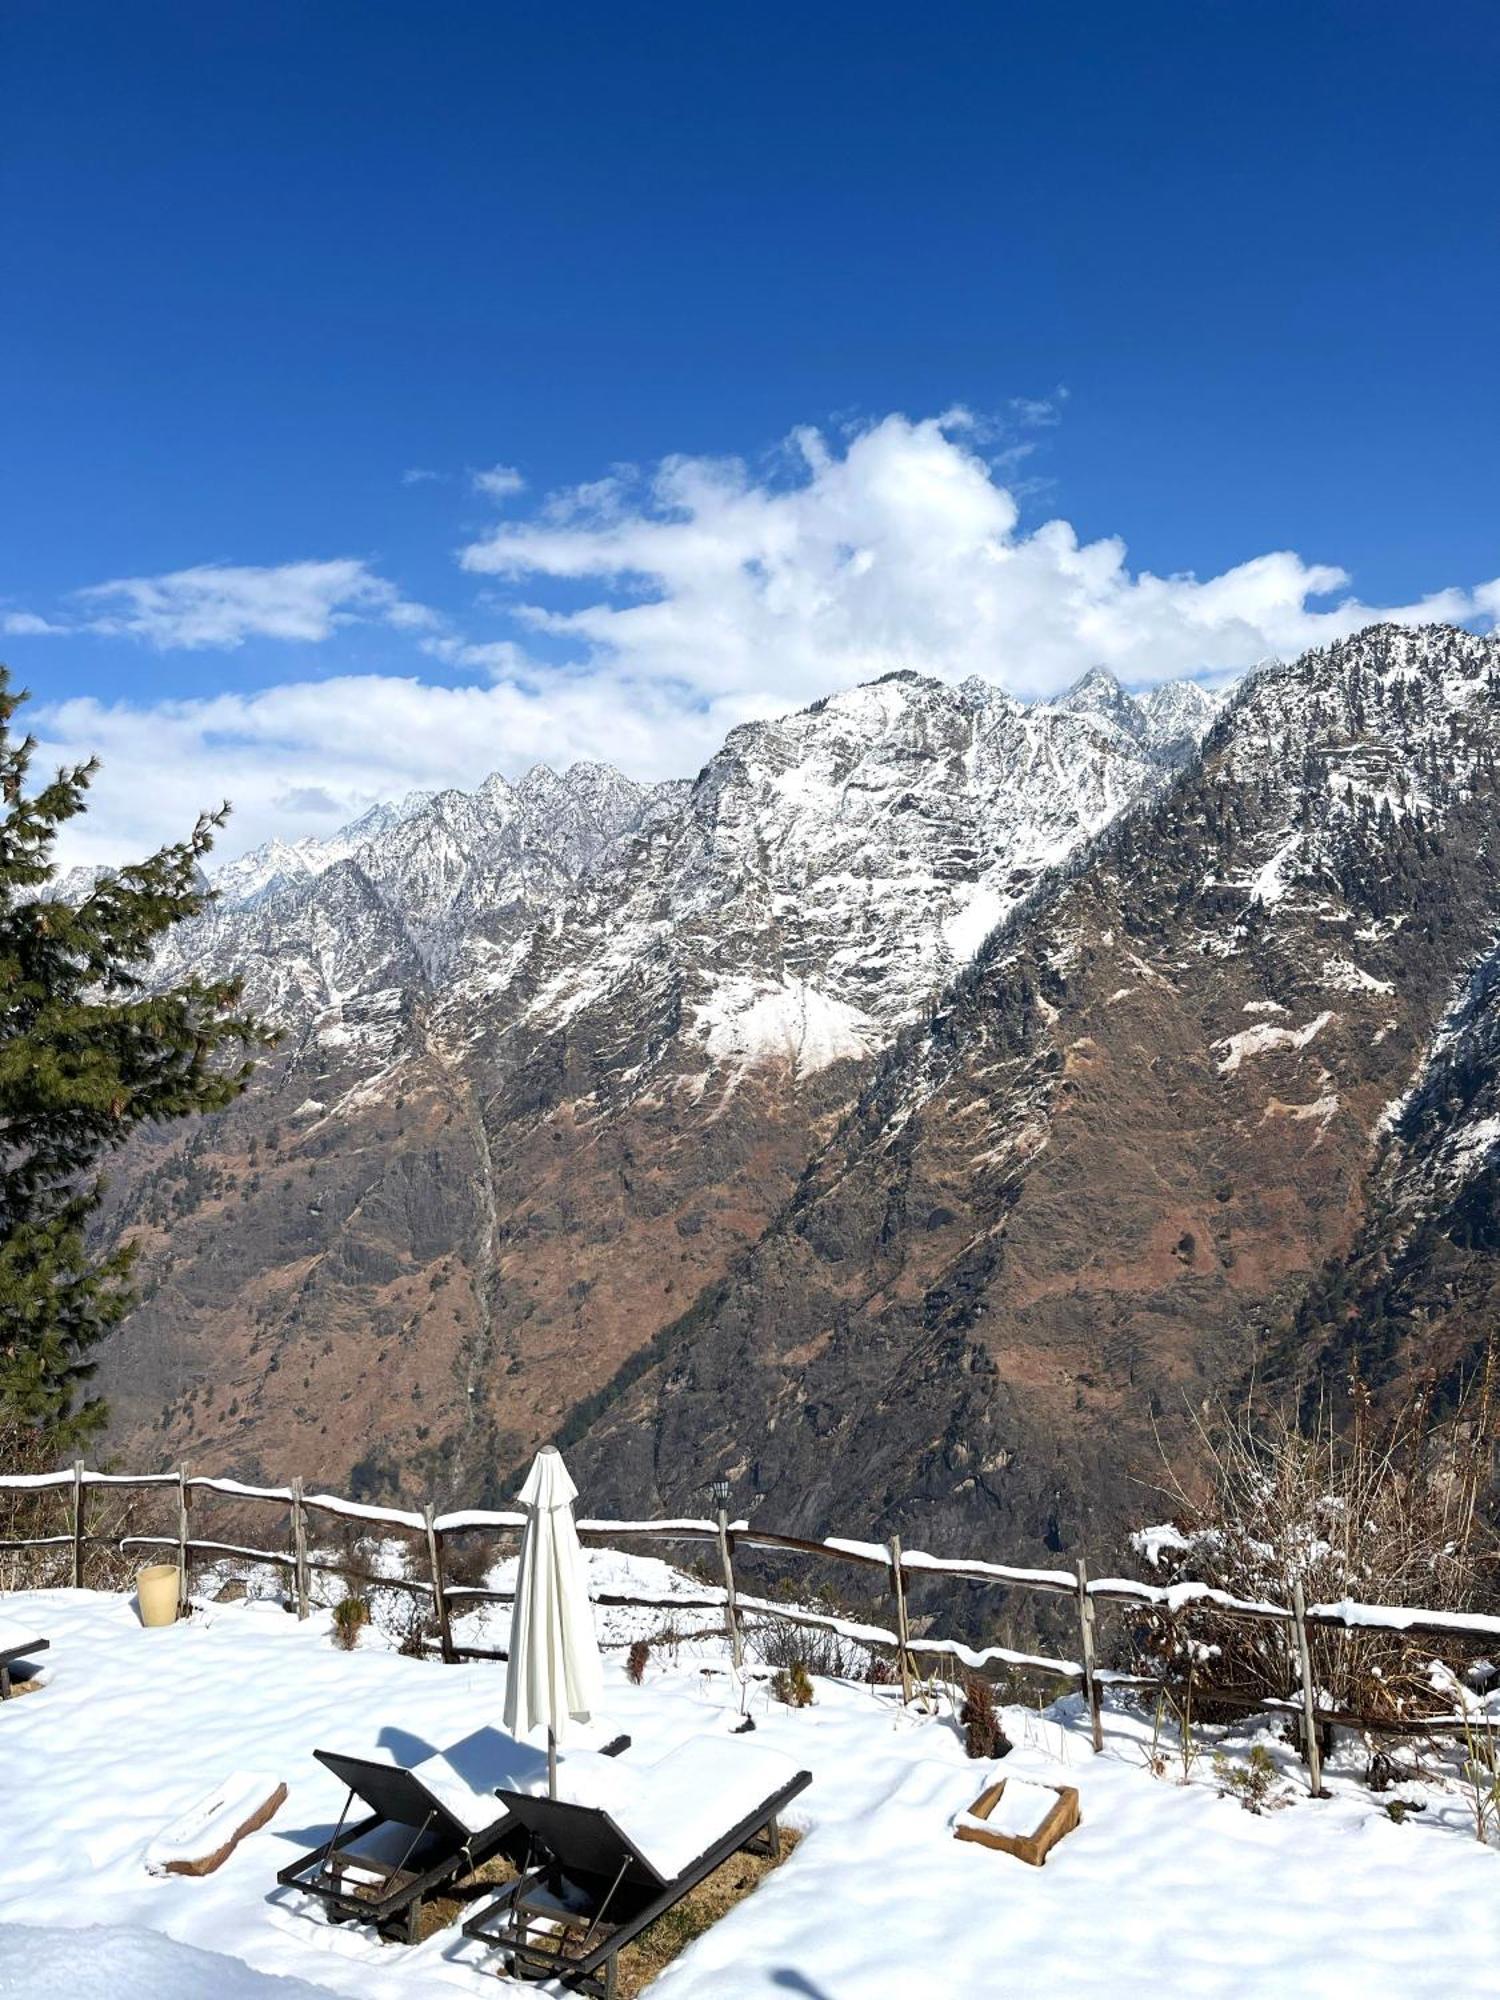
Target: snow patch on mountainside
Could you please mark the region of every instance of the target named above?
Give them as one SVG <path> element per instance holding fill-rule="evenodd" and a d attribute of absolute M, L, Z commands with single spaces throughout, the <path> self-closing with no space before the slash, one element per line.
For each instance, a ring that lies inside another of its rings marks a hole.
<path fill-rule="evenodd" d="M 696 1010 L 695 1021 L 705 1049 L 716 1061 L 742 1068 L 758 1061 L 785 1060 L 799 1076 L 809 1076 L 840 1060 L 863 1058 L 882 1040 L 879 1024 L 853 1007 L 830 996 L 811 983 L 787 974 L 777 985 L 761 985 L 749 978 L 726 978 Z"/>
<path fill-rule="evenodd" d="M 1220 1074 L 1231 1074 L 1238 1070 L 1244 1058 L 1257 1056 L 1278 1048 L 1302 1049 L 1336 1017 L 1332 1011 L 1324 1011 L 1311 1021 L 1295 1029 L 1262 1023 L 1215 1043 L 1215 1049 L 1225 1051 L 1217 1066 Z"/>

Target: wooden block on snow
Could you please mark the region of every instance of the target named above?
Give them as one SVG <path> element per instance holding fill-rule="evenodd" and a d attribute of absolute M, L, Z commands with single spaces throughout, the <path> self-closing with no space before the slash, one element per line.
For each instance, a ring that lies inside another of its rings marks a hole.
<path fill-rule="evenodd" d="M 202 1877 L 217 1871 L 245 1836 L 264 1826 L 287 1799 L 287 1785 L 264 1773 L 236 1772 L 212 1789 L 158 1835 L 147 1850 L 146 1863 L 149 1873 Z"/>
<path fill-rule="evenodd" d="M 1018 1785 L 1012 1788 L 1011 1807 L 1020 1805 L 1019 1792 L 1046 1791 L 1055 1795 L 1055 1804 L 1043 1808 L 1039 1819 L 1029 1811 L 1006 1810 L 1007 1780 L 1003 1779 L 985 1790 L 955 1825 L 955 1837 L 1014 1855 L 1031 1865 L 1042 1866 L 1051 1847 L 1080 1824 L 1079 1793 L 1075 1787 Z"/>

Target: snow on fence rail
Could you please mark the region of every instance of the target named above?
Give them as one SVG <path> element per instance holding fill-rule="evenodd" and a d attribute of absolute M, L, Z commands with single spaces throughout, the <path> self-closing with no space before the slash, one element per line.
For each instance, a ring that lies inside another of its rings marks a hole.
<path fill-rule="evenodd" d="M 634 1540 L 699 1542 L 716 1548 L 724 1584 L 697 1586 L 695 1595 L 596 1592 L 595 1602 L 625 1608 L 722 1610 L 737 1663 L 741 1661 L 745 1613 L 822 1631 L 856 1644 L 892 1649 L 899 1664 L 904 1699 L 912 1693 L 918 1658 L 944 1655 L 979 1673 L 995 1665 L 1081 1685 L 1089 1704 L 1096 1748 L 1101 1745 L 1100 1688 L 1136 1678 L 1099 1670 L 1095 1661 L 1094 1624 L 1097 1604 L 1137 1605 L 1176 1617 L 1202 1607 L 1231 1617 L 1292 1627 L 1302 1682 L 1300 1703 L 1264 1701 L 1262 1706 L 1300 1708 L 1315 1788 L 1318 1781 L 1316 1728 L 1326 1722 L 1362 1723 L 1364 1719 L 1317 1710 L 1305 1642 L 1308 1629 L 1500 1640 L 1500 1615 L 1341 1601 L 1306 1606 L 1296 1585 L 1290 1606 L 1236 1597 L 1198 1580 L 1163 1586 L 1127 1577 L 1090 1578 L 1082 1559 L 1072 1571 L 1026 1567 L 903 1549 L 899 1537 L 884 1544 L 837 1536 L 815 1539 L 779 1532 L 720 1511 L 717 1516 L 627 1520 L 584 1518 L 577 1523 L 584 1542 L 614 1546 Z M 451 1611 L 482 1602 L 513 1602 L 513 1591 L 447 1581 L 444 1540 L 453 1536 L 519 1534 L 527 1517 L 517 1509 L 415 1510 L 384 1507 L 324 1493 L 305 1493 L 300 1479 L 279 1487 L 178 1472 L 135 1475 L 91 1471 L 80 1462 L 66 1472 L 0 1476 L 0 1495 L 56 1495 L 70 1504 L 68 1533 L 0 1540 L 0 1550 L 71 1548 L 73 1585 L 82 1586 L 87 1547 L 176 1551 L 185 1599 L 192 1559 L 239 1560 L 290 1570 L 299 1617 L 309 1615 L 311 1574 L 334 1574 L 368 1586 L 408 1591 L 433 1603 L 442 1658 L 503 1657 L 454 1640 Z M 913 1578 L 972 1582 L 1068 1596 L 1075 1600 L 1081 1644 L 1079 1660 L 911 1634 L 906 1599 Z M 854 1565 L 882 1574 L 896 1614 L 892 1626 L 873 1624 L 738 1592 L 733 1569 L 736 1551 L 777 1551 Z M 418 1535 L 425 1545 L 426 1577 L 376 1575 L 308 1550 L 308 1513 Z M 177 1496 L 177 1533 L 112 1538 L 88 1533 L 86 1495 L 95 1488 L 168 1490 Z M 289 1516 L 288 1546 L 279 1550 L 205 1539 L 190 1531 L 193 1500 L 210 1495 L 244 1504 L 275 1505 Z"/>

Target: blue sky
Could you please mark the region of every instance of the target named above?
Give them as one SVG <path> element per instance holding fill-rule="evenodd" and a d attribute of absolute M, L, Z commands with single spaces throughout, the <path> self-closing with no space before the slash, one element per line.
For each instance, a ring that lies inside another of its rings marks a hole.
<path fill-rule="evenodd" d="M 172 832 L 201 798 L 236 798 L 234 846 L 331 827 L 377 795 L 592 754 L 649 776 L 694 769 L 731 725 L 902 663 L 1045 694 L 1100 658 L 1132 681 L 1239 668 L 1382 611 L 1488 620 L 1500 606 L 1495 450 L 1500 434 L 1499 15 L 1491 5 L 1297 5 L 555 6 L 11 1 L 0 34 L 9 89 L 0 185 L 9 281 L 0 327 L 0 620 L 11 665 L 35 693 L 49 750 L 102 749 L 108 766 L 74 852 L 111 855 Z"/>

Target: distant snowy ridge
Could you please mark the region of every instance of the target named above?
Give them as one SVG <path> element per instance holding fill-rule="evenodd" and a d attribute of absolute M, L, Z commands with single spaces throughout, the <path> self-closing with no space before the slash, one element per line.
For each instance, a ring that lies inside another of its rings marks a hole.
<path fill-rule="evenodd" d="M 1217 714 L 1222 698 L 1189 682 L 1133 696 L 1098 669 L 1056 702 L 1027 705 L 977 678 L 957 687 L 907 671 L 831 696 L 792 716 L 737 727 L 696 780 L 641 786 L 607 765 L 535 766 L 514 784 L 495 774 L 474 791 L 419 792 L 375 806 L 328 837 L 272 842 L 211 872 L 218 899 L 205 917 L 168 942 L 160 969 L 169 978 L 202 961 L 244 977 L 250 1001 L 298 1033 L 358 1054 L 375 1070 L 394 1060 L 412 1000 L 421 994 L 450 1045 L 463 1045 L 484 1028 L 555 1027 L 628 994 L 679 992 L 698 1053 L 733 1073 L 762 1060 L 782 1060 L 800 1075 L 877 1050 L 981 944 L 1039 876 L 1176 769 Z"/>

